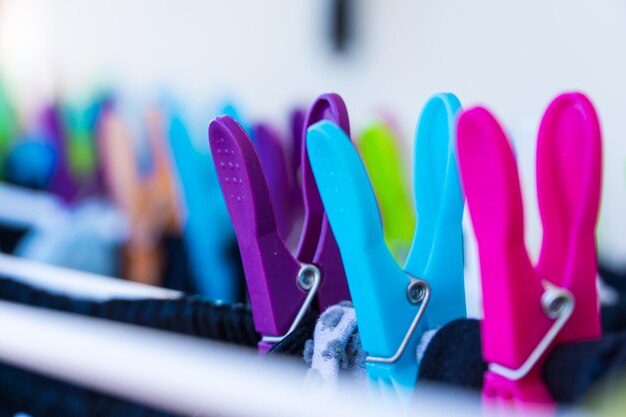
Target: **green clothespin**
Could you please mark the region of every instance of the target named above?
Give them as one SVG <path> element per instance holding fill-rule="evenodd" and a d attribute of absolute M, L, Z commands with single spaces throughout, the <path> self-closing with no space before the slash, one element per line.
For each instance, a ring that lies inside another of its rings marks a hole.
<path fill-rule="evenodd" d="M 0 85 L 0 155 L 2 160 L 5 158 L 7 150 L 11 143 L 16 137 L 18 133 L 18 129 L 16 115 L 15 111 L 4 89 Z"/>
<path fill-rule="evenodd" d="M 100 96 L 93 99 L 87 105 L 73 106 L 64 105 L 63 110 L 64 117 L 68 131 L 68 136 L 67 151 L 71 169 L 73 174 L 80 178 L 86 178 L 93 174 L 96 167 L 95 142 L 95 136 L 96 122 L 102 106 Z"/>
<path fill-rule="evenodd" d="M 389 127 L 383 123 L 376 123 L 364 131 L 358 145 L 360 153 L 379 203 L 384 232 L 384 237 L 388 247 L 398 262 L 404 262 L 412 241 L 415 225 L 415 215 L 410 203 L 411 199 L 407 191 L 408 187 L 405 178 L 406 170 L 404 170 L 397 141 Z"/>

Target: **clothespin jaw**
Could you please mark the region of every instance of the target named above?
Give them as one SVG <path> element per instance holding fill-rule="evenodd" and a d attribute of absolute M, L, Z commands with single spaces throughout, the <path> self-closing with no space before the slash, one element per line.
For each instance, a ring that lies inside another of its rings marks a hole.
<path fill-rule="evenodd" d="M 339 245 L 359 325 L 359 330 L 364 349 L 373 360 L 367 362 L 368 377 L 374 384 L 415 386 L 418 365 L 415 359 L 415 351 L 421 332 L 418 328 L 408 332 L 424 304 L 419 298 L 427 291 L 425 287 L 412 285 L 412 281 L 399 267 L 385 243 L 377 203 L 366 172 L 359 155 L 342 129 L 328 121 L 321 121 L 309 128 L 306 143 L 313 172 L 333 231 Z"/>
<path fill-rule="evenodd" d="M 595 109 L 589 99 L 581 93 L 567 93 L 559 96 L 549 106 L 542 120 L 538 136 L 537 161 L 537 191 L 543 229 L 542 249 L 536 269 L 539 276 L 545 278 L 555 286 L 568 288 L 576 297 L 576 307 L 569 322 L 576 324 L 565 326 L 559 337 L 559 342 L 567 342 L 593 339 L 601 336 L 600 307 L 596 286 L 597 260 L 595 231 L 599 211 L 602 168 L 602 149 L 600 125 Z"/>
<path fill-rule="evenodd" d="M 289 120 L 290 132 L 290 144 L 288 153 L 289 155 L 290 195 L 291 206 L 294 216 L 296 225 L 303 221 L 304 205 L 304 200 L 301 185 L 301 161 L 304 130 L 304 125 L 306 113 L 303 109 L 296 108 L 290 112 Z"/>
<path fill-rule="evenodd" d="M 358 147 L 379 203 L 382 217 L 385 240 L 395 258 L 401 263 L 406 259 L 412 239 L 415 226 L 415 215 L 411 206 L 404 177 L 404 171 L 400 153 L 396 139 L 388 125 L 381 123 L 376 123 L 363 132 Z"/>
<path fill-rule="evenodd" d="M 455 153 L 456 127 L 457 116 L 461 108 L 458 98 L 451 93 L 441 93 L 431 97 L 424 106 L 417 125 L 414 150 L 414 192 L 418 223 L 414 233 L 412 245 L 404 267 L 405 271 L 428 282 L 431 288 L 432 296 L 426 316 L 429 329 L 443 326 L 453 320 L 466 316 L 462 219 L 464 206 L 464 198 L 461 190 Z"/>
<path fill-rule="evenodd" d="M 166 99 L 164 104 L 167 114 L 165 123 L 179 184 L 180 199 L 182 208 L 184 238 L 189 251 L 191 264 L 196 278 L 197 289 L 203 295 L 215 300 L 230 302 L 239 302 L 243 284 L 238 261 L 230 252 L 237 239 L 220 188 L 211 154 L 196 148 L 192 142 L 192 138 L 180 111 L 172 99 Z"/>
<path fill-rule="evenodd" d="M 596 114 L 588 100 L 580 94 L 566 94 L 557 98 L 548 109 L 543 119 L 539 137 L 537 162 L 539 203 L 545 232 L 539 264 L 533 269 L 524 244 L 523 209 L 519 181 L 513 152 L 504 132 L 494 117 L 484 108 L 475 108 L 462 113 L 458 125 L 458 148 L 460 168 L 471 217 L 478 242 L 481 268 L 484 318 L 481 324 L 484 358 L 489 364 L 482 395 L 492 403 L 511 405 L 526 403 L 548 405 L 553 402 L 541 379 L 541 369 L 546 357 L 556 344 L 566 341 L 597 338 L 600 334 L 595 278 L 597 274 L 594 231 L 599 201 L 600 173 L 600 132 Z"/>
<path fill-rule="evenodd" d="M 303 130 L 302 135 L 301 176 L 305 210 L 304 216 L 303 229 L 296 256 L 299 262 L 316 264 L 327 278 L 322 281 L 318 301 L 320 311 L 341 301 L 351 299 L 337 242 L 329 225 L 311 167 L 306 144 L 306 130 Z M 334 93 L 329 93 L 319 96 L 309 110 L 304 121 L 304 129 L 321 120 L 329 120 L 335 122 L 350 138 L 350 130 L 348 113 L 345 104 L 340 96 Z"/>
<path fill-rule="evenodd" d="M 290 181 L 286 158 L 280 138 L 278 134 L 272 127 L 265 123 L 259 123 L 252 126 L 254 145 L 266 176 L 276 214 L 276 219 L 281 236 L 286 240 L 289 236 L 292 229 L 295 218 L 294 213 L 291 209 L 290 192 Z"/>
<path fill-rule="evenodd" d="M 289 122 L 291 134 L 291 156 L 290 160 L 291 166 L 291 172 L 294 173 L 299 172 L 300 168 L 302 153 L 302 139 L 305 132 L 304 126 L 306 113 L 303 109 L 296 108 L 290 113 Z"/>

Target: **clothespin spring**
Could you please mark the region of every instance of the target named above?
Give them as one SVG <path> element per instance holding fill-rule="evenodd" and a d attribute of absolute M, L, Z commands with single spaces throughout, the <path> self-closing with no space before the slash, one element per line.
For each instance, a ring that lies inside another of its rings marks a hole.
<path fill-rule="evenodd" d="M 311 304 L 317 293 L 321 282 L 321 274 L 319 269 L 315 265 L 309 264 L 302 264 L 301 268 L 297 276 L 297 285 L 303 290 L 308 292 L 307 296 L 304 301 L 294 320 L 286 334 L 279 336 L 263 336 L 261 340 L 267 343 L 277 343 L 281 341 L 296 329 L 309 309 Z"/>
<path fill-rule="evenodd" d="M 541 304 L 544 311 L 547 316 L 556 320 L 542 339 L 537 345 L 523 364 L 518 369 L 513 369 L 494 363 L 489 364 L 489 370 L 494 373 L 514 381 L 522 379 L 529 373 L 552 343 L 572 315 L 575 305 L 575 301 L 572 293 L 565 289 L 556 287 L 544 281 L 544 283 L 547 287 L 541 298 Z"/>
<path fill-rule="evenodd" d="M 413 334 L 417 328 L 430 299 L 431 290 L 429 284 L 425 281 L 414 277 L 409 274 L 407 274 L 411 280 L 407 288 L 407 298 L 410 303 L 414 305 L 421 303 L 421 305 L 403 340 L 395 354 L 390 357 L 382 357 L 368 356 L 366 359 L 367 362 L 377 363 L 392 364 L 398 361 L 406 349 Z"/>

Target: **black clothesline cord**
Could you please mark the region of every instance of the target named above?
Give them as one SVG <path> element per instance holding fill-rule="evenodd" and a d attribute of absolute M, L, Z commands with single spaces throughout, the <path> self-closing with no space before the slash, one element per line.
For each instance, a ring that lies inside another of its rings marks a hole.
<path fill-rule="evenodd" d="M 51 293 L 8 278 L 0 278 L 0 299 L 37 307 L 72 313 L 167 331 L 245 346 L 256 347 L 260 337 L 255 330 L 250 306 L 243 304 L 225 304 L 210 302 L 198 296 L 187 296 L 177 299 L 141 299 L 137 300 L 115 299 L 100 301 L 78 299 Z"/>

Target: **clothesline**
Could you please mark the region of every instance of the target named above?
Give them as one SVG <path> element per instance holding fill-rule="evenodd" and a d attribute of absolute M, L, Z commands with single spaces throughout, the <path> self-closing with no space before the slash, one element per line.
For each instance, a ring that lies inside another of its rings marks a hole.
<path fill-rule="evenodd" d="M 131 326 L 31 308 L 11 303 L 0 302 L 0 333 L 6 335 L 0 344 L 0 361 L 122 398 L 172 412 L 195 416 L 198 412 L 228 416 L 347 416 L 404 415 L 406 411 L 414 414 L 418 409 L 421 416 L 438 415 L 479 416 L 478 404 L 464 401 L 464 396 L 449 392 L 425 391 L 417 394 L 404 411 L 398 403 L 385 405 L 367 400 L 366 392 L 348 386 L 330 389 L 315 385 L 303 387 L 300 373 L 288 362 L 266 361 L 252 353 L 239 350 L 233 347 Z"/>
<path fill-rule="evenodd" d="M 156 298 L 160 299 L 175 298 L 182 296 L 182 292 L 147 285 L 96 274 L 69 269 L 23 259 L 8 255 L 0 254 L 0 276 L 7 276 L 24 283 L 60 294 L 95 300 L 104 300 L 114 298 L 134 299 L 145 298 Z"/>

